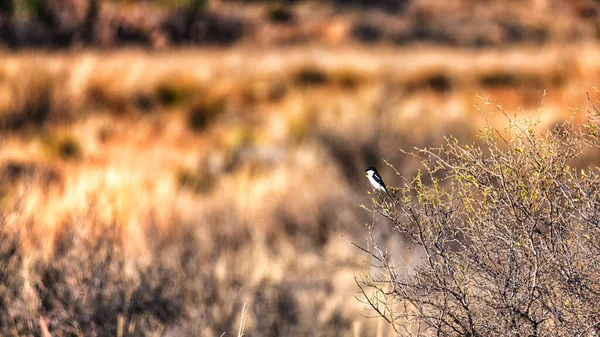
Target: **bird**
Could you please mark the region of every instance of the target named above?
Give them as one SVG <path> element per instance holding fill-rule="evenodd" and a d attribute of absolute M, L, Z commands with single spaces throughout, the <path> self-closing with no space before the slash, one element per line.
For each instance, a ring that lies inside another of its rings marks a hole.
<path fill-rule="evenodd" d="M 395 199 L 392 197 L 387 188 L 383 180 L 374 166 L 368 166 L 366 170 L 365 171 L 366 176 L 369 180 L 373 188 L 376 190 L 382 191 L 386 193 L 394 203 L 396 203 Z"/>

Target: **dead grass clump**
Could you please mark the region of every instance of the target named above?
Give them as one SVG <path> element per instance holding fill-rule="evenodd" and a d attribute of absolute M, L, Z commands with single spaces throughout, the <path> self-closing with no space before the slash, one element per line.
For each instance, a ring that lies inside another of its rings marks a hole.
<path fill-rule="evenodd" d="M 256 313 L 255 319 L 256 323 L 255 327 L 257 331 L 260 331 L 269 336 L 279 336 L 293 333 L 297 336 L 298 322 L 300 318 L 299 305 L 290 289 L 283 285 L 271 284 L 264 282 L 257 287 L 252 305 L 253 312 Z"/>
<path fill-rule="evenodd" d="M 56 183 L 61 180 L 61 176 L 57 169 L 55 169 L 48 165 L 40 164 L 35 162 L 7 161 L 0 166 L 0 181 L 15 183 L 21 180 L 36 180 L 44 186 L 51 183 Z"/>
<path fill-rule="evenodd" d="M 384 38 L 385 32 L 381 26 L 372 22 L 357 22 L 352 28 L 351 33 L 354 38 L 361 42 L 368 43 L 374 43 L 379 41 Z"/>
<path fill-rule="evenodd" d="M 520 74 L 501 72 L 497 73 L 489 74 L 481 74 L 479 77 L 479 82 L 482 87 L 513 87 L 527 84 L 527 83 L 538 88 L 541 82 L 538 76 L 534 76 L 527 78 L 522 77 Z"/>
<path fill-rule="evenodd" d="M 106 230 L 101 238 L 82 238 L 75 228 L 67 228 L 56 240 L 54 254 L 49 262 L 39 261 L 33 266 L 35 291 L 40 303 L 35 310 L 43 315 L 52 319 L 48 327 L 52 333 L 66 333 L 72 331 L 88 335 L 95 333 L 117 335 L 127 329 L 135 335 L 153 333 L 162 326 L 174 324 L 184 313 L 184 302 L 185 287 L 176 283 L 182 282 L 182 270 L 157 261 L 147 266 L 133 265 L 133 272 L 129 275 L 122 272 L 130 264 L 116 248 L 120 245 L 116 239 L 111 237 L 111 228 Z"/>
<path fill-rule="evenodd" d="M 350 90 L 358 89 L 359 87 L 367 82 L 367 78 L 363 74 L 355 69 L 347 68 L 341 68 L 330 71 L 331 82 L 337 86 L 343 89 Z"/>
<path fill-rule="evenodd" d="M 163 105 L 168 107 L 171 106 L 181 104 L 189 100 L 198 89 L 197 85 L 180 81 L 177 77 L 167 81 L 164 80 L 156 86 L 156 96 L 159 102 Z"/>
<path fill-rule="evenodd" d="M 214 120 L 223 113 L 225 106 L 224 100 L 217 98 L 210 99 L 202 99 L 192 104 L 188 112 L 187 123 L 190 129 L 197 132 L 205 130 L 210 124 Z"/>
<path fill-rule="evenodd" d="M 43 145 L 50 156 L 54 156 L 63 160 L 78 160 L 82 159 L 83 154 L 83 150 L 80 143 L 74 138 L 70 136 L 65 136 L 47 135 L 42 141 Z"/>
<path fill-rule="evenodd" d="M 35 60 L 30 60 L 31 64 L 21 66 L 9 63 L 5 72 L 3 82 L 7 95 L 2 97 L 5 101 L 0 103 L 4 109 L 0 113 L 0 128 L 11 130 L 16 130 L 26 127 L 40 127 L 50 120 L 64 119 L 68 117 L 69 111 L 68 99 L 62 96 L 63 79 L 59 74 L 55 74 Z"/>
<path fill-rule="evenodd" d="M 351 181 L 361 174 L 368 163 L 376 161 L 381 155 L 378 144 L 379 137 L 391 136 L 386 134 L 379 134 L 380 129 L 378 125 L 370 121 L 365 121 L 355 112 L 341 112 L 341 114 L 356 115 L 351 117 L 340 118 L 337 125 L 328 125 L 325 121 L 321 127 L 313 127 L 313 135 L 336 163 L 340 163 L 340 168 L 345 178 Z M 336 117 L 330 116 L 334 120 Z"/>
<path fill-rule="evenodd" d="M 270 238 L 271 248 L 277 251 L 280 243 L 291 244 L 300 249 L 321 249 L 335 233 L 344 227 L 344 223 L 352 198 L 345 193 L 342 176 L 337 167 L 331 164 L 331 158 L 325 150 L 318 148 L 313 151 L 301 150 L 291 151 L 287 156 L 285 151 L 262 155 L 255 150 L 255 163 L 246 160 L 238 169 L 233 181 L 252 181 L 252 185 L 245 182 L 240 186 L 236 186 L 245 197 L 239 199 L 241 212 L 247 215 L 249 221 L 258 225 L 255 230 L 262 236 Z M 289 182 L 293 182 L 299 188 L 289 188 Z M 225 180 L 226 184 L 235 183 Z M 320 174 L 313 174 L 316 170 Z"/>
<path fill-rule="evenodd" d="M 275 7 L 268 8 L 266 14 L 266 18 L 271 22 L 278 24 L 285 24 L 293 22 L 294 18 L 294 13 L 288 8 L 284 6 L 273 6 Z"/>
<path fill-rule="evenodd" d="M 315 67 L 303 67 L 296 72 L 293 76 L 293 80 L 296 85 L 306 87 L 321 86 L 326 84 L 330 81 L 328 75 L 326 71 Z"/>
<path fill-rule="evenodd" d="M 157 100 L 153 95 L 142 92 L 135 94 L 133 98 L 133 103 L 134 107 L 144 113 L 148 113 L 156 109 L 157 105 Z"/>
<path fill-rule="evenodd" d="M 198 173 L 188 169 L 182 168 L 177 174 L 177 182 L 180 188 L 189 189 L 196 193 L 202 193 L 209 192 L 214 185 L 214 179 L 209 178 L 206 174 Z"/>
<path fill-rule="evenodd" d="M 115 88 L 109 83 L 101 83 L 104 82 L 96 78 L 94 83 L 94 81 L 88 85 L 86 96 L 91 105 L 101 110 L 106 110 L 115 113 L 125 113 L 128 109 L 129 105 L 129 101 L 124 92 L 117 88 Z"/>
<path fill-rule="evenodd" d="M 0 165 L 0 210 L 4 210 L 12 204 L 19 198 L 19 188 L 26 186 L 36 186 L 41 189 L 46 190 L 53 188 L 60 188 L 64 181 L 64 176 L 58 168 L 50 165 L 41 164 L 34 161 L 7 160 Z"/>
<path fill-rule="evenodd" d="M 97 236 L 82 231 L 83 226 L 77 221 L 90 221 L 90 219 L 78 220 L 63 225 L 54 240 L 53 250 L 47 258 L 30 245 L 22 245 L 19 240 L 24 238 L 9 227 L 6 218 L 2 218 L 0 223 L 1 235 L 0 253 L 3 257 L 0 270 L 0 292 L 4 299 L 0 304 L 11 315 L 2 315 L 3 324 L 0 328 L 2 335 L 31 335 L 47 329 L 52 335 L 149 335 L 173 326 L 188 316 L 191 308 L 188 303 L 198 299 L 197 284 L 205 284 L 204 274 L 196 270 L 197 263 L 190 263 L 186 260 L 194 257 L 189 255 L 196 247 L 190 235 L 185 233 L 186 241 L 179 235 L 174 241 L 152 240 L 157 243 L 150 264 L 124 255 L 121 249 L 124 243 L 118 236 L 121 231 L 113 225 L 93 224 L 102 227 Z M 176 242 L 187 242 L 191 246 L 172 246 Z M 170 259 L 160 258 L 160 254 L 169 254 Z"/>
<path fill-rule="evenodd" d="M 21 289 L 23 289 L 25 283 L 21 272 L 24 257 L 22 251 L 19 233 L 6 232 L 6 228 L 2 228 L 0 235 L 3 239 L 0 242 L 0 297 L 3 299 L 0 302 L 0 308 L 5 314 L 0 316 L 0 330 L 3 334 L 10 335 L 8 334 L 17 335 L 25 330 L 27 322 L 26 320 L 19 320 L 20 316 L 20 312 L 15 312 L 14 306 L 25 306 L 27 302 L 19 296 Z M 0 219 L 1 222 L 5 219 Z"/>
<path fill-rule="evenodd" d="M 435 71 L 431 72 L 427 72 L 411 80 L 406 84 L 406 88 L 409 92 L 423 90 L 431 90 L 435 92 L 441 93 L 448 92 L 453 90 L 456 84 L 454 79 L 449 75 L 443 71 Z"/>
<path fill-rule="evenodd" d="M 286 84 L 278 80 L 256 80 L 252 81 L 248 81 L 248 83 L 238 90 L 242 91 L 241 96 L 243 103 L 246 104 L 251 105 L 263 103 L 272 103 L 281 102 L 286 96 L 289 90 Z"/>
<path fill-rule="evenodd" d="M 71 138 L 64 138 L 58 145 L 58 154 L 62 159 L 71 160 L 81 159 L 82 155 L 82 150 L 80 145 L 75 139 Z"/>
<path fill-rule="evenodd" d="M 484 88 L 502 88 L 500 87 L 511 88 L 519 87 L 526 88 L 532 88 L 545 89 L 559 87 L 565 83 L 565 79 L 564 75 L 557 73 L 548 74 L 540 73 L 533 73 L 524 71 L 516 72 L 497 71 L 497 72 L 484 73 L 478 74 L 478 81 L 480 86 Z"/>

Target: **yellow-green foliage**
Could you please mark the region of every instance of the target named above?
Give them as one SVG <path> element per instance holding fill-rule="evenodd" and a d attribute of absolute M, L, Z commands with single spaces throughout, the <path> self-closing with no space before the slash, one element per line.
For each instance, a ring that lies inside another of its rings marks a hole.
<path fill-rule="evenodd" d="M 598 315 L 592 314 L 594 305 L 599 300 L 597 291 L 599 259 L 595 253 L 600 238 L 597 202 L 600 179 L 597 166 L 579 169 L 582 153 L 600 151 L 600 144 L 589 130 L 598 123 L 598 110 L 592 106 L 594 112 L 587 112 L 588 124 L 577 124 L 571 119 L 549 130 L 539 129 L 539 121 L 521 116 L 512 118 L 505 114 L 508 124 L 504 129 L 488 125 L 481 130 L 480 141 L 472 145 L 463 145 L 453 137 L 440 147 L 417 149 L 415 155 L 423 160 L 424 174 L 418 174 L 399 189 L 390 189 L 399 194 L 396 201 L 374 199 L 371 211 L 390 221 L 395 231 L 407 238 L 410 245 L 420 250 L 422 257 L 415 267 L 418 272 L 404 273 L 405 268 L 412 269 L 404 262 L 391 262 L 385 245 L 373 240 L 373 227 L 368 227 L 370 241 L 368 250 L 377 270 L 359 281 L 366 302 L 391 324 L 395 331 L 409 335 L 475 336 L 493 334 L 530 334 L 564 336 L 586 331 L 597 323 Z M 552 294 L 551 302 L 543 294 Z"/>

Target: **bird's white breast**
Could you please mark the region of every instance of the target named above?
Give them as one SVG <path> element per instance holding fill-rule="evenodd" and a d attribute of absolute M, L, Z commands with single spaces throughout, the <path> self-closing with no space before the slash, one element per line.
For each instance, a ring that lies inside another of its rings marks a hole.
<path fill-rule="evenodd" d="M 367 174 L 367 176 L 370 182 L 374 188 L 382 191 L 386 191 L 385 190 L 382 185 L 379 184 L 373 177 L 374 172 L 372 171 L 368 171 Z"/>

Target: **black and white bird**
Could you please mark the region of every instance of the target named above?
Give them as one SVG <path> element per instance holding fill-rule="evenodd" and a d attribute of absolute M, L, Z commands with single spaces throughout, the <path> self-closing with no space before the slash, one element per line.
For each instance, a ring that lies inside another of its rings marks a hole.
<path fill-rule="evenodd" d="M 396 202 L 389 192 L 383 180 L 377 171 L 377 170 L 374 166 L 370 166 L 365 170 L 366 176 L 369 180 L 372 186 L 375 190 L 382 191 L 386 193 L 394 203 Z"/>

